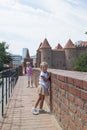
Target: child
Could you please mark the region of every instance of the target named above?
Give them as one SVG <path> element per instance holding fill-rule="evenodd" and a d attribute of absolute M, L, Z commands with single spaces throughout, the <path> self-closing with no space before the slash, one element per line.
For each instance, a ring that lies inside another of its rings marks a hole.
<path fill-rule="evenodd" d="M 47 73 L 48 64 L 46 62 L 42 62 L 40 65 L 41 71 L 39 78 L 39 82 L 38 91 L 39 96 L 34 108 L 32 108 L 32 113 L 36 115 L 37 114 L 39 114 L 39 112 L 43 112 L 45 110 L 41 109 L 43 108 L 43 105 L 45 97 L 45 96 L 49 95 L 48 94 L 49 80 L 50 76 L 48 72 Z M 39 111 L 36 109 L 39 103 L 40 103 L 40 107 Z"/>
<path fill-rule="evenodd" d="M 32 87 L 32 70 L 33 72 L 31 65 L 31 63 L 29 62 L 27 62 L 26 72 L 28 77 L 28 88 L 29 86 Z"/>

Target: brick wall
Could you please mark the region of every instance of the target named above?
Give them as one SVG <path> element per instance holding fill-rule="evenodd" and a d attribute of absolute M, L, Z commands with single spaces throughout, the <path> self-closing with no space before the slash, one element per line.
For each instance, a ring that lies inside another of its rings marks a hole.
<path fill-rule="evenodd" d="M 51 73 L 51 83 L 50 94 L 46 99 L 47 103 L 55 116 L 58 122 L 63 129 L 64 130 L 87 130 L 87 73 L 76 72 L 72 71 L 58 70 L 53 69 L 49 69 L 49 70 Z M 35 85 L 38 86 L 38 78 L 40 71 L 39 69 L 34 69 L 34 71 L 33 76 Z"/>
<path fill-rule="evenodd" d="M 21 66 L 19 66 L 18 72 L 19 76 L 22 76 L 23 74 L 23 67 Z"/>

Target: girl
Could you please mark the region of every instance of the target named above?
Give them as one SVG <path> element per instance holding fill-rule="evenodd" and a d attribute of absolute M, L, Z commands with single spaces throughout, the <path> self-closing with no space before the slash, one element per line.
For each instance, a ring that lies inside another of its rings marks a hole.
<path fill-rule="evenodd" d="M 50 76 L 48 72 L 47 71 L 48 66 L 47 62 L 43 62 L 40 64 L 41 72 L 39 77 L 39 81 L 38 92 L 39 96 L 34 108 L 32 108 L 32 113 L 34 114 L 38 114 L 39 112 L 43 112 L 43 108 L 42 110 L 43 106 L 43 105 L 45 97 L 45 96 L 49 95 L 48 94 L 49 80 Z M 40 107 L 39 111 L 36 109 L 39 103 L 40 103 Z"/>
<path fill-rule="evenodd" d="M 33 72 L 31 65 L 31 63 L 29 62 L 27 62 L 26 72 L 28 77 L 28 88 L 29 86 L 32 87 L 32 70 Z"/>

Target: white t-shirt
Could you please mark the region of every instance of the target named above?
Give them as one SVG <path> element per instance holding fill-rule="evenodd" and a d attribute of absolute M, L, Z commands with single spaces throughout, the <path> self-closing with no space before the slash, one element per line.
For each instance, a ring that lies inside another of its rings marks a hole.
<path fill-rule="evenodd" d="M 43 72 L 41 71 L 39 78 L 39 84 L 43 85 L 46 89 L 47 88 L 49 87 L 49 81 L 45 82 L 41 76 L 46 77 L 44 78 L 48 78 L 48 72 Z"/>

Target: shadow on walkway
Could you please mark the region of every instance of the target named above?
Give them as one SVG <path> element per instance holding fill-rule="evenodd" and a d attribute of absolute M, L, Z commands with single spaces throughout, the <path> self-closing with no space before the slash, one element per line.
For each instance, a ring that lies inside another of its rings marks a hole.
<path fill-rule="evenodd" d="M 54 117 L 50 112 L 49 108 L 47 107 L 46 103 L 44 103 L 44 107 L 45 111 L 42 115 L 42 113 L 38 115 L 33 115 L 31 112 L 31 110 L 35 103 L 38 95 L 37 94 L 36 88 L 27 88 L 27 78 L 26 76 L 22 76 L 20 77 L 19 77 L 18 81 L 13 91 L 13 96 L 12 96 L 8 105 L 6 108 L 4 117 L 2 121 L 0 123 L 0 130 L 62 130 L 58 125 Z"/>

